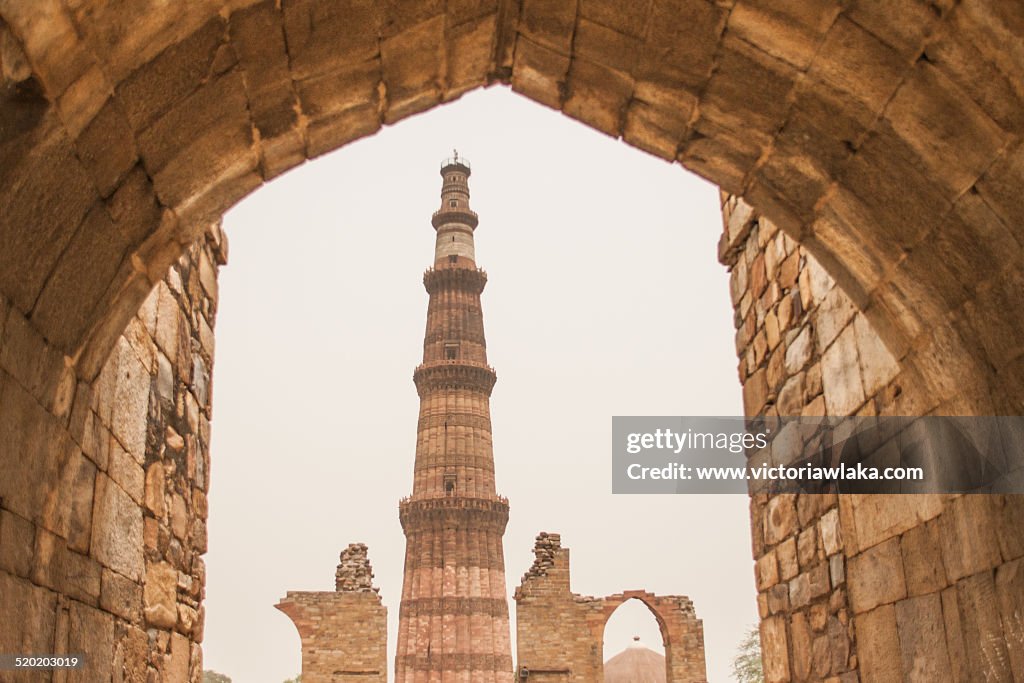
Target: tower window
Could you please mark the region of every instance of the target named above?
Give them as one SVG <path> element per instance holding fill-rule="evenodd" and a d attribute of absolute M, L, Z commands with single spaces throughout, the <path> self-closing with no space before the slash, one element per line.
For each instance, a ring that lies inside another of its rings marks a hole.
<path fill-rule="evenodd" d="M 444 487 L 445 495 L 454 495 L 456 487 L 456 475 L 452 474 L 445 474 L 444 477 Z"/>
<path fill-rule="evenodd" d="M 449 202 L 450 207 L 456 207 L 459 205 L 458 204 L 457 200 L 454 200 L 454 199 Z"/>
<path fill-rule="evenodd" d="M 459 344 L 458 342 L 447 342 L 444 347 L 445 353 L 445 358 L 448 360 L 456 360 L 458 356 Z"/>

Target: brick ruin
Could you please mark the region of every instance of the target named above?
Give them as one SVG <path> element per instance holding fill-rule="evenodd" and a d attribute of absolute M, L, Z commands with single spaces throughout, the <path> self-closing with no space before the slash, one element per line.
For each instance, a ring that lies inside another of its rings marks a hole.
<path fill-rule="evenodd" d="M 290 592 L 275 606 L 292 620 L 300 635 L 302 646 L 302 680 L 306 683 L 345 683 L 349 681 L 372 683 L 387 683 L 387 654 L 386 650 L 387 610 L 372 583 L 373 575 L 365 544 L 353 543 L 341 552 L 336 574 L 336 590 L 320 592 Z"/>
<path fill-rule="evenodd" d="M 1024 70 L 1016 50 L 1024 23 L 1014 0 L 933 3 L 802 0 L 782 6 L 751 0 L 687 0 L 676 3 L 563 2 L 368 3 L 351 0 L 234 0 L 150 4 L 41 0 L 0 3 L 0 245 L 0 651 L 89 653 L 85 681 L 198 681 L 201 674 L 206 498 L 209 481 L 210 386 L 217 265 L 224 260 L 224 241 L 211 225 L 236 201 L 291 167 L 481 86 L 498 83 L 647 152 L 693 170 L 747 203 L 728 196 L 722 257 L 730 267 L 746 414 L 1020 414 L 1024 407 L 1024 255 L 1020 188 L 1024 183 Z M 1024 681 L 1021 611 L 1024 504 L 1019 496 L 786 496 L 751 498 L 752 549 L 768 681 Z M 53 680 L 43 671 L 26 680 Z"/>
<path fill-rule="evenodd" d="M 675 683 L 707 683 L 702 622 L 696 617 L 692 601 L 685 596 L 659 596 L 640 590 L 631 591 L 599 598 L 571 593 L 569 549 L 562 547 L 560 535 L 543 532 L 537 536 L 534 551 L 535 559 L 515 593 L 517 624 L 517 680 L 533 683 L 558 682 L 591 682 L 604 680 L 603 636 L 605 625 L 614 611 L 627 600 L 635 599 L 644 603 L 654 615 L 661 629 L 666 661 L 666 680 Z"/>

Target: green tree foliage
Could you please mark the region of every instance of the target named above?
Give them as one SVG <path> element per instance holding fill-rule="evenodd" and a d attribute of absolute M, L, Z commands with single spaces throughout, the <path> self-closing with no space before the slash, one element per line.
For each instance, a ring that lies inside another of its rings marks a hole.
<path fill-rule="evenodd" d="M 204 670 L 203 673 L 202 683 L 232 683 L 231 678 L 225 675 L 212 670 Z"/>
<path fill-rule="evenodd" d="M 748 631 L 738 646 L 736 655 L 732 661 L 733 678 L 740 683 L 764 683 L 762 664 L 759 630 L 755 624 Z"/>
<path fill-rule="evenodd" d="M 294 678 L 287 679 L 284 683 L 301 683 L 301 673 Z"/>

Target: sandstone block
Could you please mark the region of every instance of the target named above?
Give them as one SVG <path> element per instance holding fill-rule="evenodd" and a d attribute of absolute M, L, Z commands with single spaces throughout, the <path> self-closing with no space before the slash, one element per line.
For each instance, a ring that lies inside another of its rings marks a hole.
<path fill-rule="evenodd" d="M 824 353 L 822 360 L 822 377 L 826 405 L 830 415 L 851 415 L 865 400 L 865 395 L 861 379 L 855 340 L 855 333 L 852 327 L 847 327 Z"/>
<path fill-rule="evenodd" d="M 767 595 L 767 605 L 769 614 L 789 613 L 790 605 L 790 591 L 789 582 L 784 583 L 780 583 L 771 588 Z"/>
<path fill-rule="evenodd" d="M 139 623 L 141 616 L 141 608 L 143 596 L 142 585 L 108 569 L 104 569 L 102 575 L 100 597 L 100 607 L 105 610 L 122 618 L 132 623 Z"/>
<path fill-rule="evenodd" d="M 170 564 L 166 562 L 153 562 L 147 566 L 143 597 L 144 605 L 143 611 L 147 624 L 160 628 L 172 629 L 177 622 L 177 607 L 176 603 L 178 574 L 176 569 Z"/>
<path fill-rule="evenodd" d="M 995 518 L 992 498 L 987 495 L 965 495 L 952 500 L 941 520 L 942 557 L 948 578 L 952 581 L 995 567 L 1001 562 L 999 542 L 995 535 Z"/>
<path fill-rule="evenodd" d="M 56 616 L 57 593 L 6 573 L 0 572 L 0 595 L 4 595 L 5 609 L 11 614 L 18 615 L 17 619 L 0 619 L 0 642 L 7 651 L 19 651 L 44 653 L 53 652 Z"/>
<path fill-rule="evenodd" d="M 806 616 L 804 612 L 798 612 L 791 615 L 790 620 L 790 633 L 792 645 L 792 672 L 794 681 L 807 681 L 811 671 L 812 650 L 811 635 Z"/>
<path fill-rule="evenodd" d="M 797 557 L 797 546 L 795 538 L 790 537 L 778 545 L 775 551 L 778 558 L 779 571 L 779 575 L 783 580 L 788 581 L 797 575 L 799 571 L 799 567 Z"/>
<path fill-rule="evenodd" d="M 161 518 L 164 516 L 165 508 L 165 499 L 164 495 L 165 487 L 165 477 L 163 464 L 158 460 L 150 465 L 146 473 L 145 484 L 145 505 L 156 517 Z"/>
<path fill-rule="evenodd" d="M 105 475 L 97 475 L 96 498 L 93 514 L 92 553 L 102 564 L 134 580 L 141 580 L 143 572 L 143 525 L 141 509 L 126 492 Z"/>
<path fill-rule="evenodd" d="M 765 591 L 778 583 L 779 577 L 779 567 L 776 558 L 775 552 L 771 551 L 758 559 L 755 565 L 755 572 L 759 591 Z"/>
<path fill-rule="evenodd" d="M 1024 613 L 1024 559 L 1003 564 L 997 571 L 995 583 L 1003 629 L 1010 661 L 1010 666 L 1015 680 L 1024 678 L 1024 622 L 1021 617 Z"/>
<path fill-rule="evenodd" d="M 765 519 L 765 540 L 768 545 L 775 545 L 793 534 L 796 528 L 796 519 L 795 496 L 791 494 L 780 494 L 769 499 Z"/>
<path fill-rule="evenodd" d="M 941 599 L 938 593 L 903 600 L 896 604 L 895 612 L 900 643 L 903 680 L 914 682 L 936 682 L 951 681 L 949 674 L 950 668 L 942 619 Z"/>
<path fill-rule="evenodd" d="M 974 676 L 982 680 L 1007 681 L 1012 680 L 1011 663 L 1008 648 L 1008 641 L 1004 635 L 995 583 L 991 572 L 981 572 L 959 582 L 957 586 L 957 601 L 960 613 L 960 623 L 965 656 L 965 668 Z"/>
<path fill-rule="evenodd" d="M 854 327 L 858 354 L 865 394 L 871 396 L 875 394 L 891 381 L 899 373 L 899 366 L 896 360 L 883 343 L 876 332 L 872 330 L 866 318 L 859 314 L 854 319 Z"/>
<path fill-rule="evenodd" d="M 8 510 L 0 510 L 0 570 L 22 578 L 28 577 L 32 566 L 34 540 L 36 531 L 34 526 L 31 522 Z"/>
<path fill-rule="evenodd" d="M 871 611 L 857 615 L 854 620 L 858 653 L 857 660 L 860 667 L 860 679 L 865 683 L 889 683 L 902 679 L 902 655 L 900 651 L 899 639 L 894 609 L 893 605 L 883 605 Z"/>
<path fill-rule="evenodd" d="M 792 608 L 797 609 L 806 605 L 811 601 L 811 577 L 809 572 L 800 574 L 789 582 L 789 598 Z"/>
<path fill-rule="evenodd" d="M 911 597 L 941 590 L 948 584 L 942 559 L 941 544 L 939 536 L 939 525 L 933 521 L 913 528 L 906 532 L 900 540 L 908 592 Z"/>
<path fill-rule="evenodd" d="M 801 370 L 807 364 L 811 357 L 813 350 L 812 332 L 810 326 L 806 326 L 801 329 L 799 334 L 790 342 L 786 350 L 785 363 L 786 370 L 791 374 L 795 374 Z"/>
<path fill-rule="evenodd" d="M 877 606 L 903 599 L 907 594 L 899 542 L 897 538 L 893 538 L 848 559 L 847 574 L 851 606 L 856 614 L 875 609 Z"/>
<path fill-rule="evenodd" d="M 819 551 L 816 524 L 800 532 L 797 545 L 799 562 L 801 567 L 805 569 L 815 564 L 819 557 Z"/>
<path fill-rule="evenodd" d="M 592 127 L 615 137 L 621 136 L 622 117 L 621 112 L 626 109 L 631 98 L 634 87 L 632 78 L 619 72 L 588 61 L 577 58 L 572 61 L 568 78 L 568 87 L 569 95 L 563 105 L 563 111 L 568 115 L 579 120 Z"/>
<path fill-rule="evenodd" d="M 84 668 L 69 671 L 68 681 L 84 683 L 95 681 L 110 680 L 112 671 L 111 653 L 114 649 L 114 620 L 111 614 L 71 600 L 70 605 L 70 619 L 68 631 L 68 647 L 70 652 L 83 653 L 85 661 Z"/>
<path fill-rule="evenodd" d="M 766 683 L 788 683 L 791 679 L 790 673 L 789 650 L 785 617 L 779 616 L 762 620 L 760 629 L 761 637 L 761 649 L 764 666 L 764 674 Z"/>
<path fill-rule="evenodd" d="M 146 419 L 149 401 L 150 375 L 129 344 L 123 337 L 117 341 L 117 380 L 111 416 L 111 430 L 123 447 L 137 459 L 141 460 L 145 452 L 146 428 Z"/>

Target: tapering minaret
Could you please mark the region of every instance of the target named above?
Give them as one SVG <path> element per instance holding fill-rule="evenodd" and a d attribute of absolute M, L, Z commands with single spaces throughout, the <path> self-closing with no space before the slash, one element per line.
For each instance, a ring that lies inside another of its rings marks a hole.
<path fill-rule="evenodd" d="M 469 206 L 470 163 L 456 154 L 442 163 L 441 208 L 433 214 L 432 223 L 437 233 L 434 264 L 423 276 L 429 298 L 423 362 L 415 371 L 414 380 L 420 399 L 413 493 L 400 503 L 400 518 L 407 541 L 396 660 L 396 683 L 511 683 L 513 674 L 502 540 L 508 517 L 508 501 L 496 494 L 489 403 L 496 376 L 487 361 L 480 297 L 487 275 L 475 265 L 473 234 L 479 219 Z"/>

